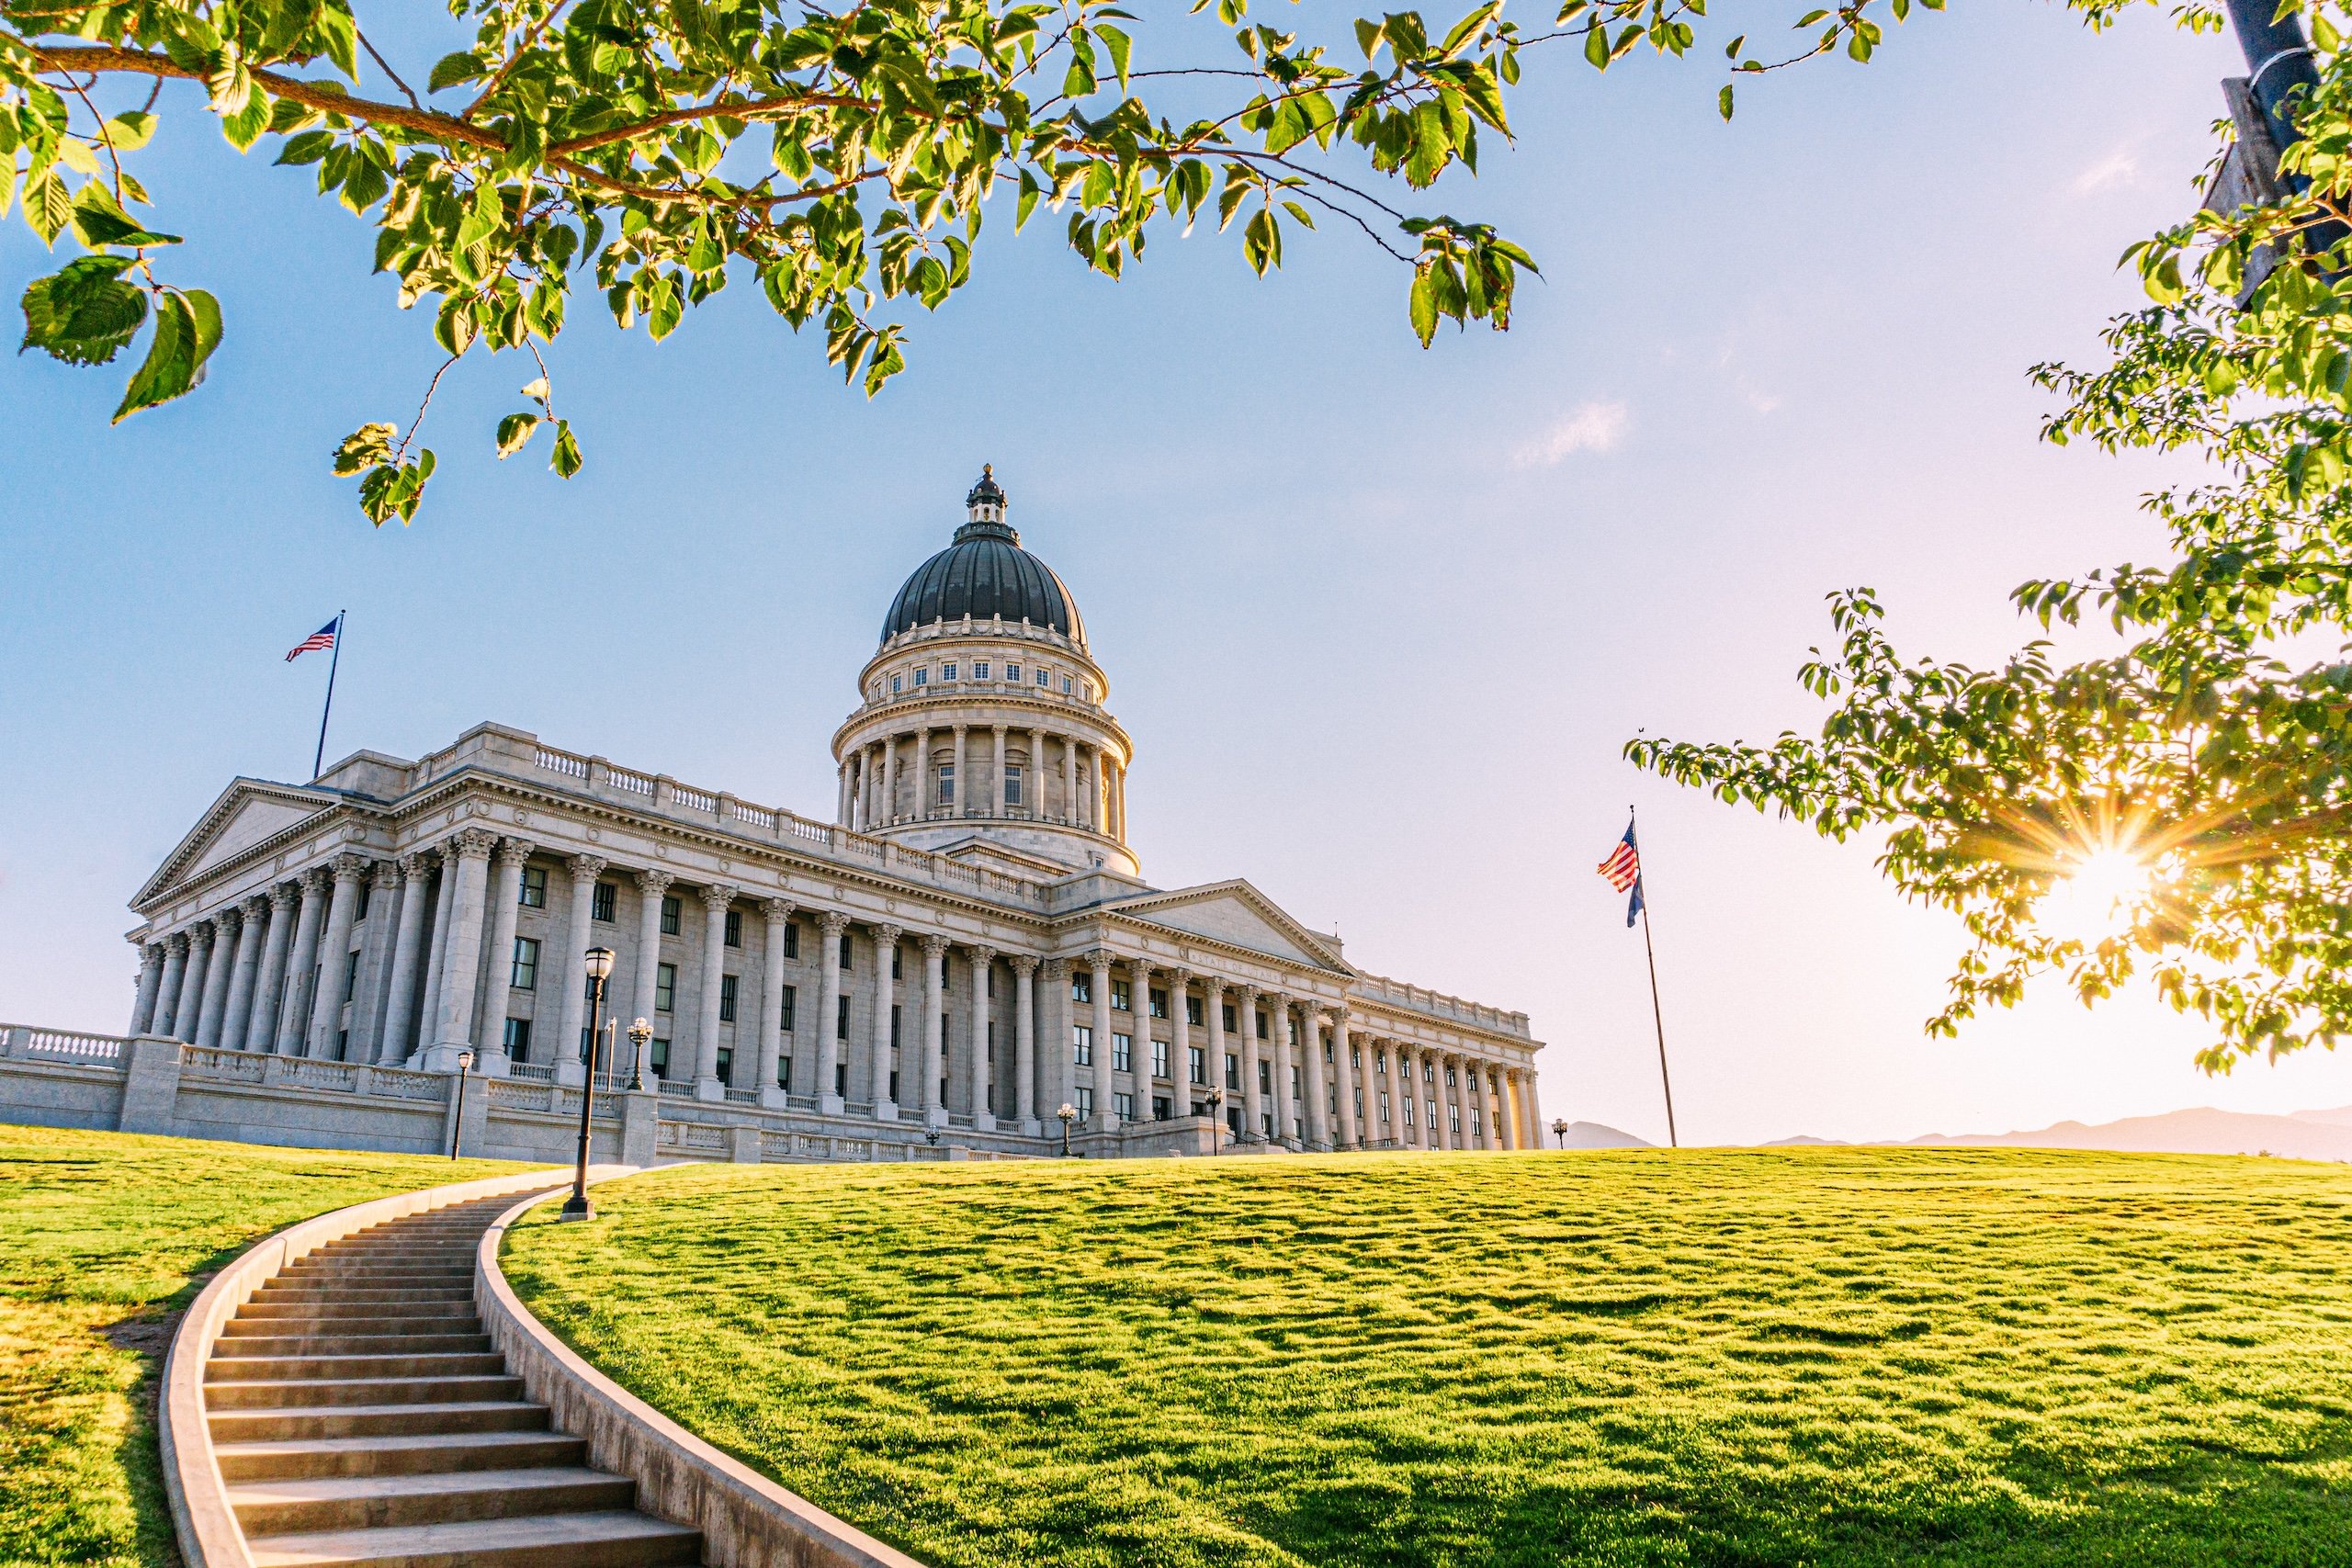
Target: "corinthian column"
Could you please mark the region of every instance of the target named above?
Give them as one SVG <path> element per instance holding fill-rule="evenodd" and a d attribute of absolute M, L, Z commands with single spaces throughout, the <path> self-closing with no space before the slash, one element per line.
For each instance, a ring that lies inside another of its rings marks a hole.
<path fill-rule="evenodd" d="M 667 872 L 651 869 L 637 872 L 634 880 L 640 892 L 639 930 L 636 956 L 635 985 L 635 1007 L 632 1018 L 645 1018 L 651 1026 L 658 1014 L 657 984 L 660 958 L 662 903 L 673 877 Z M 592 1039 L 587 1055 L 592 1069 L 600 1044 Z M 675 1073 L 677 1045 L 673 1038 L 669 1072 Z"/>
<path fill-rule="evenodd" d="M 816 1026 L 818 1044 L 816 1089 L 820 1113 L 838 1115 L 844 1110 L 844 1098 L 839 1089 L 842 1043 L 839 1021 L 841 989 L 839 954 L 840 941 L 847 926 L 847 917 L 835 911 L 822 911 L 819 918 L 819 950 L 814 956 L 819 976 L 819 1001 Z"/>
<path fill-rule="evenodd" d="M 1413 1103 L 1418 1094 L 1408 1046 L 1402 1040 L 1391 1041 L 1391 1061 L 1396 1094 L 1392 1134 L 1402 1147 L 1415 1147 L 1421 1117 L 1419 1107 Z"/>
<path fill-rule="evenodd" d="M 219 1043 L 223 1048 L 239 1049 L 244 1047 L 256 993 L 270 904 L 266 895 L 257 893 L 247 897 L 241 907 L 240 932 L 234 969 Z"/>
<path fill-rule="evenodd" d="M 1152 968 L 1138 959 L 1129 960 L 1131 1008 L 1130 1077 L 1136 1099 L 1136 1121 L 1151 1121 L 1152 1078 L 1150 1057 L 1151 1035 L 1148 1002 Z"/>
<path fill-rule="evenodd" d="M 458 860 L 449 942 L 445 953 L 439 1021 L 427 1070 L 454 1071 L 458 1052 L 472 1045 L 469 1025 L 474 1015 L 481 965 L 484 909 L 491 853 L 497 839 L 486 829 L 467 829 L 455 835 L 454 845 Z"/>
<path fill-rule="evenodd" d="M 1171 1033 L 1169 1055 L 1171 1118 L 1182 1119 L 1192 1115 L 1192 1096 L 1189 1076 L 1190 1025 L 1187 1005 L 1190 973 L 1181 967 L 1168 971 L 1167 980 Z"/>
<path fill-rule="evenodd" d="M 1345 1005 L 1335 1009 L 1331 1017 L 1336 1082 L 1337 1120 L 1333 1132 L 1334 1145 L 1340 1148 L 1360 1146 L 1362 1141 L 1356 1104 L 1359 1076 L 1352 1060 L 1353 1044 Z"/>
<path fill-rule="evenodd" d="M 360 885 L 367 872 L 367 863 L 355 854 L 337 855 L 331 865 L 333 890 L 319 951 L 318 974 L 311 1011 L 306 1055 L 323 1057 L 331 1055 L 345 999 L 344 980 Z"/>
<path fill-rule="evenodd" d="M 755 1080 L 763 1108 L 783 1109 L 786 1105 L 786 1092 L 778 1083 L 783 1038 L 783 995 L 785 987 L 786 942 L 794 905 L 789 899 L 772 897 L 763 900 L 763 984 L 757 1028 L 760 1041 Z"/>
<path fill-rule="evenodd" d="M 1223 1077 L 1225 1047 L 1222 1017 L 1224 987 L 1214 976 L 1204 977 L 1204 1090 L 1212 1099 L 1211 1112 L 1223 1127 L 1224 1118 L 1218 1115 L 1214 1095 L 1225 1086 Z M 1221 1131 L 1216 1147 L 1222 1148 Z"/>
<path fill-rule="evenodd" d="M 585 953 L 592 943 L 594 888 L 608 863 L 600 856 L 573 854 L 567 861 L 571 882 L 567 918 L 567 950 L 550 968 L 559 990 L 559 1020 L 556 1038 L 548 1053 L 555 1064 L 556 1080 L 560 1084 L 583 1084 L 586 1071 L 580 1044 L 587 1010 Z"/>
<path fill-rule="evenodd" d="M 150 942 L 141 945 L 141 967 L 128 1033 L 134 1036 L 148 1034 L 153 1027 L 165 956 L 164 943 Z"/>
<path fill-rule="evenodd" d="M 484 1047 L 483 1055 L 503 1048 L 503 1023 L 510 997 L 524 866 L 536 846 L 526 840 L 509 840 L 497 851 L 495 874 L 491 877 L 490 936 L 484 960 L 484 994 L 479 1033 Z"/>
<path fill-rule="evenodd" d="M 207 964 L 194 1041 L 197 1045 L 217 1043 L 220 1034 L 230 971 L 234 964 L 229 926 L 230 911 L 224 911 L 210 921 L 212 952 Z"/>
<path fill-rule="evenodd" d="M 1007 761 L 1007 741 L 1008 725 L 998 724 L 991 727 L 993 740 L 993 768 L 982 801 L 985 815 L 1001 818 L 1006 813 L 1005 779 Z"/>
<path fill-rule="evenodd" d="M 1250 986 L 1237 984 L 1234 988 L 1238 1030 L 1241 1036 L 1240 1049 L 1245 1137 L 1252 1141 L 1263 1139 L 1265 1108 L 1261 1087 L 1259 1045 L 1254 1024 L 1256 994 Z"/>
<path fill-rule="evenodd" d="M 868 823 L 869 829 L 878 826 L 886 826 L 895 819 L 898 813 L 898 795 L 899 748 L 897 736 L 893 734 L 885 738 L 880 743 L 883 749 L 881 781 L 880 808 L 876 821 Z"/>
<path fill-rule="evenodd" d="M 1015 980 L 1014 1098 L 1009 1114 L 1018 1119 L 1019 1131 L 1025 1136 L 1038 1136 L 1042 1131 L 1042 1118 L 1050 1112 L 1040 1108 L 1040 1079 L 1035 1023 L 1035 976 L 1039 960 L 1034 955 L 1015 953 L 1008 960 Z"/>
<path fill-rule="evenodd" d="M 993 1131 L 997 1121 L 989 1100 L 993 1049 L 989 1037 L 989 987 L 996 954 L 992 947 L 976 946 L 970 950 L 970 1096 L 977 1131 Z"/>
<path fill-rule="evenodd" d="M 1092 1100 L 1091 1125 L 1094 1130 L 1105 1130 L 1115 1125 L 1114 1093 L 1112 1061 L 1111 968 L 1114 955 L 1106 950 L 1096 949 L 1085 955 L 1091 973 L 1091 1065 L 1089 1068 L 1089 1088 Z"/>
<path fill-rule="evenodd" d="M 1065 734 L 1058 737 L 1062 750 L 1062 773 L 1061 820 L 1072 826 L 1078 823 L 1077 750 L 1073 738 Z"/>
<path fill-rule="evenodd" d="M 698 1053 L 695 1089 L 696 1099 L 712 1101 L 722 1100 L 726 1086 L 718 1077 L 718 1055 L 720 1048 L 720 1009 L 723 976 L 725 917 L 738 889 L 721 885 L 704 886 L 701 894 L 707 912 L 703 955 L 700 1010 L 697 1021 Z"/>
<path fill-rule="evenodd" d="M 286 971 L 292 941 L 297 892 L 290 885 L 279 884 L 269 890 L 271 911 L 266 931 L 262 970 L 256 980 L 256 990 L 243 1047 L 246 1051 L 262 1052 L 273 1049 L 286 984 Z M 168 1004 L 159 1003 L 158 1029 L 161 1025 L 161 1008 Z"/>
<path fill-rule="evenodd" d="M 945 1125 L 946 1111 L 942 1083 L 944 1051 L 944 955 L 947 944 L 944 937 L 928 933 L 920 940 L 923 959 L 922 1080 L 916 1103 L 922 1111 L 925 1126 Z"/>
<path fill-rule="evenodd" d="M 278 1020 L 276 1053 L 288 1056 L 303 1055 L 320 949 L 319 936 L 327 900 L 327 871 L 315 867 L 300 879 L 301 901 L 297 917 Z"/>
<path fill-rule="evenodd" d="M 215 935 L 210 921 L 192 925 L 187 933 L 187 956 L 180 993 L 180 1004 L 175 1012 L 173 1036 L 191 1044 L 195 1041 L 204 1004 L 203 991 L 209 973 L 209 956 Z"/>
<path fill-rule="evenodd" d="M 1311 1000 L 1301 1002 L 1300 1045 L 1306 1059 L 1305 1088 L 1306 1102 L 1305 1121 L 1306 1140 L 1310 1147 L 1328 1149 L 1331 1143 L 1329 1121 L 1330 1098 L 1322 1043 L 1323 1015 Z"/>
<path fill-rule="evenodd" d="M 968 775 L 967 739 L 968 727 L 963 723 L 952 726 L 953 746 L 952 766 L 953 792 L 951 808 L 953 817 L 961 818 L 970 815 L 967 807 L 972 801 Z"/>
<path fill-rule="evenodd" d="M 891 1080 L 898 1038 L 892 1017 L 897 1009 L 894 969 L 903 932 L 897 925 L 872 927 L 876 975 L 876 1014 L 870 1032 L 874 1043 L 871 1067 L 871 1092 L 876 1120 L 896 1121 L 900 1099 L 892 1090 Z M 909 1096 L 909 1103 L 921 1106 L 920 1096 Z"/>

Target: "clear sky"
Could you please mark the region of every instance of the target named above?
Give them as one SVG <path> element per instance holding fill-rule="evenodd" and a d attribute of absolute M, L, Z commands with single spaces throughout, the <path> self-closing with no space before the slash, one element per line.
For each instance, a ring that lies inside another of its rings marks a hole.
<path fill-rule="evenodd" d="M 2232 46 L 2176 33 L 2150 10 L 2096 38 L 2054 6 L 1960 1 L 1896 32 L 1880 60 L 1745 85 L 1737 120 L 1716 119 L 1712 57 L 1593 73 L 1565 57 L 1536 62 L 1513 107 L 1521 143 L 1439 190 L 1442 209 L 1495 220 L 1539 256 L 1512 332 L 1411 341 L 1401 270 L 1337 229 L 1293 240 L 1284 274 L 1255 282 L 1229 242 L 1162 237 L 1120 285 L 1085 273 L 1046 224 L 984 237 L 975 286 L 914 330 L 913 371 L 868 404 L 741 284 L 662 346 L 612 333 L 583 292 L 552 363 L 589 466 L 567 486 L 532 457 L 493 464 L 488 426 L 531 372 L 510 355 L 455 371 L 428 428 L 443 467 L 416 525 L 369 530 L 325 458 L 362 419 L 407 419 L 437 354 L 367 264 L 372 232 L 189 117 L 169 122 L 146 180 L 231 332 L 198 394 L 108 430 L 120 377 L 15 358 L 0 388 L 0 1019 L 119 1030 L 134 975 L 125 899 L 232 776 L 306 777 L 325 663 L 279 655 L 341 607 L 352 616 L 329 752 L 431 750 L 484 717 L 762 803 L 830 815 L 835 784 L 826 745 L 897 583 L 949 534 L 981 461 L 994 461 L 1026 542 L 1072 585 L 1138 753 L 1129 792 L 1136 847 L 1159 886 L 1244 875 L 1368 969 L 1529 1011 L 1541 1038 L 1544 1111 L 1663 1136 L 1641 942 L 1592 869 L 1640 803 L 1682 1133 L 1697 1142 L 2004 1129 L 2208 1104 L 2273 1111 L 2352 1102 L 2352 1062 L 2320 1054 L 2209 1081 L 2189 1065 L 2199 1033 L 2143 997 L 2088 1015 L 2052 988 L 1946 1043 L 1922 1037 L 1960 935 L 1878 881 L 1867 846 L 1841 848 L 1640 777 L 1617 754 L 1631 732 L 1757 739 L 1817 717 L 1792 678 L 1839 585 L 1876 584 L 1914 649 L 1989 660 L 2025 637 L 2002 598 L 2017 580 L 2159 552 L 2135 501 L 2163 469 L 2036 444 L 2032 361 L 2096 355 L 2095 329 L 2135 293 L 2112 266 L 2124 244 L 2192 207 Z M 1219 29 L 1153 10 L 1151 64 L 1222 62 Z M 0 291 L 12 300 L 45 258 L 14 218 L 0 231 Z M 1351 11 L 1317 4 L 1306 18 L 1339 36 Z"/>

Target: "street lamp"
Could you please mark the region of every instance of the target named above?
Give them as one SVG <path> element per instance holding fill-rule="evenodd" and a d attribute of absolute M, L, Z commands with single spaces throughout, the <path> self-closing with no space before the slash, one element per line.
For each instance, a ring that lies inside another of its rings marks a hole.
<path fill-rule="evenodd" d="M 647 1020 L 641 1017 L 636 1020 L 628 1032 L 628 1036 L 634 1048 L 633 1067 L 629 1088 L 632 1092 L 643 1090 L 642 1069 L 645 1051 L 652 1037 L 652 1030 Z"/>
<path fill-rule="evenodd" d="M 1226 1130 L 1223 1111 L 1225 1092 L 1222 1087 L 1211 1088 L 1206 1099 L 1208 1111 L 1214 1122 L 1214 1147 L 1221 1151 Z"/>
<path fill-rule="evenodd" d="M 1064 1158 L 1071 1155 L 1070 1141 L 1070 1126 L 1080 1114 L 1073 1105 L 1066 1102 L 1059 1106 L 1056 1113 L 1062 1125 L 1063 1151 Z"/>
<path fill-rule="evenodd" d="M 1557 1138 L 1560 1149 L 1565 1150 L 1565 1135 L 1570 1125 L 1566 1119 L 1555 1119 L 1551 1127 Z"/>
<path fill-rule="evenodd" d="M 591 985 L 592 1015 L 589 1033 L 588 1075 L 582 1085 L 574 1187 L 562 1208 L 560 1217 L 566 1221 L 592 1219 L 594 1213 L 587 1196 L 587 1172 L 590 1148 L 591 1115 L 594 1092 L 594 1043 L 603 1027 L 602 1010 L 605 983 L 612 970 L 615 955 L 611 950 L 600 945 L 588 949 L 582 959 Z"/>
<path fill-rule="evenodd" d="M 458 1054 L 458 1081 L 456 1103 L 456 1116 L 453 1122 L 449 1157 L 454 1161 L 458 1157 L 458 1148 L 462 1129 L 466 1079 L 475 1060 L 475 1053 L 469 1048 L 463 1048 Z"/>
<path fill-rule="evenodd" d="M 924 1135 L 927 1145 L 936 1147 L 940 1140 L 940 1134 L 936 1126 L 927 1127 Z"/>

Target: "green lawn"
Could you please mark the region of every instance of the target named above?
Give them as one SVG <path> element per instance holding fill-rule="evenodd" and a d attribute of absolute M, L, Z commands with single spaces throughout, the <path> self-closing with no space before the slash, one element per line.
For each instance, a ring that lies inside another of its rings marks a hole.
<path fill-rule="evenodd" d="M 701 1433 L 873 1532 L 937 1565 L 1366 1564 L 2352 1564 L 2352 1169 L 2281 1161 L 1997 1151 L 1800 1150 L 858 1168 L 675 1168 L 603 1188 L 596 1225 L 530 1224 L 510 1240 L 507 1268 L 535 1308 L 622 1382 Z"/>
<path fill-rule="evenodd" d="M 172 1321 L 210 1273 L 256 1240 L 300 1219 L 368 1199 L 518 1168 L 510 1163 L 295 1149 L 0 1125 L 0 1564 L 96 1564 L 153 1568 L 177 1561 L 163 1498 L 153 1423 L 154 1393 Z"/>

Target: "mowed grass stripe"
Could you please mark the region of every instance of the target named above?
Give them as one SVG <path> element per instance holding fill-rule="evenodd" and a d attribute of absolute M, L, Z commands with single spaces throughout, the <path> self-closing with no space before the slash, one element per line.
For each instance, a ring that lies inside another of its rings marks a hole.
<path fill-rule="evenodd" d="M 868 1168 L 679 1167 L 605 1188 L 595 1226 L 530 1225 L 509 1243 L 508 1269 L 535 1310 L 631 1389 L 818 1502 L 937 1565 L 1760 1563 L 2352 1563 L 2352 1171 L 2279 1161 L 2001 1151 L 1793 1150 Z"/>

